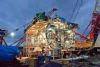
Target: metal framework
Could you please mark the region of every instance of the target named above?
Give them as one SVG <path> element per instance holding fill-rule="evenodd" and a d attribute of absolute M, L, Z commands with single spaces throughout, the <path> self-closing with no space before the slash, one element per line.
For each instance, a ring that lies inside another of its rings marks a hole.
<path fill-rule="evenodd" d="M 2 44 L 6 45 L 7 45 L 7 44 L 4 38 L 6 36 L 7 32 L 8 31 L 0 29 L 0 45 L 4 45 Z"/>

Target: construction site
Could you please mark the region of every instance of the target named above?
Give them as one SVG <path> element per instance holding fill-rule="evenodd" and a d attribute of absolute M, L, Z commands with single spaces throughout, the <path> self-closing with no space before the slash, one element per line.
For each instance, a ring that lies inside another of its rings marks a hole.
<path fill-rule="evenodd" d="M 21 23 L 23 24 L 18 27 L 17 26 L 17 21 L 15 24 L 16 27 L 14 28 L 10 28 L 8 25 L 9 29 L 3 27 L 3 23 L 0 24 L 0 67 L 56 67 L 54 66 L 59 67 L 100 67 L 100 0 L 95 0 L 94 3 L 94 7 L 91 7 L 92 10 L 90 14 L 92 15 L 87 17 L 90 18 L 91 18 L 88 23 L 84 22 L 83 25 L 79 25 L 82 23 L 71 21 L 72 20 L 66 21 L 66 19 L 59 15 L 60 9 L 61 8 L 57 8 L 53 7 L 48 11 L 43 10 L 43 11 L 36 12 L 34 16 L 31 21 L 27 23 Z M 87 4 L 86 2 L 84 3 L 83 0 L 75 0 L 75 1 L 76 6 L 74 5 L 76 7 L 71 8 L 71 7 L 69 8 L 73 9 L 72 14 L 71 12 L 70 18 L 73 18 L 75 10 L 77 12 L 75 15 L 75 18 L 78 14 L 78 10 L 80 8 L 81 9 L 82 7 L 77 6 L 79 4 Z M 15 38 L 15 32 L 19 32 L 19 31 L 21 32 L 16 35 L 20 35 Z M 78 20 L 84 18 L 85 18 L 86 20 L 85 15 L 81 17 L 83 18 L 78 18 Z M 13 32 L 9 32 L 10 29 L 14 29 Z M 11 43 L 10 41 L 10 34 L 12 38 L 12 39 Z M 11 25 L 14 27 L 13 25 L 14 23 Z M 71 2 L 68 3 L 72 4 Z M 84 6 L 83 8 L 85 7 L 87 6 Z M 79 8 L 75 8 L 78 7 L 80 7 Z M 86 13 L 85 13 L 85 14 L 89 15 Z M 6 21 L 5 23 L 7 24 Z M 74 1 L 72 2 L 74 3 Z M 66 4 L 65 6 L 67 6 Z M 67 13 L 66 11 L 65 13 Z M 22 31 L 22 35 L 21 33 Z M 92 0 L 91 1 L 92 3 Z M 82 30 L 83 29 L 85 30 Z M 8 44 L 9 43 L 11 44 Z M 77 11 L 76 10 L 77 9 Z"/>

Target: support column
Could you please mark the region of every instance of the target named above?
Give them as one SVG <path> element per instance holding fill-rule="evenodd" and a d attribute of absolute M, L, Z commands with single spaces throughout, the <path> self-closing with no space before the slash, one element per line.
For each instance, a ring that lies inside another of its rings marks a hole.
<path fill-rule="evenodd" d="M 3 36 L 0 36 L 0 45 L 2 45 L 3 41 Z"/>

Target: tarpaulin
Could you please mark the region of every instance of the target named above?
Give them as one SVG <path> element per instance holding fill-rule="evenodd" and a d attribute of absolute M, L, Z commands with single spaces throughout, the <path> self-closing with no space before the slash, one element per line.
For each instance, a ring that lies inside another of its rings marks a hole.
<path fill-rule="evenodd" d="M 16 58 L 16 55 L 17 57 L 20 53 L 20 51 L 16 48 L 18 47 L 12 46 L 0 46 L 0 62 L 3 61 L 10 61 Z"/>

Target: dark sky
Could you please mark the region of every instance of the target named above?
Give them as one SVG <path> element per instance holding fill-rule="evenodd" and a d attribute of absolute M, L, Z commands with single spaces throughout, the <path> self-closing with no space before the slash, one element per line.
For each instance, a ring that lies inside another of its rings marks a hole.
<path fill-rule="evenodd" d="M 9 31 L 9 33 L 15 31 L 15 29 L 20 27 L 21 26 L 22 26 L 27 23 L 31 23 L 32 18 L 34 17 L 37 12 L 45 11 L 47 12 L 53 8 L 54 7 L 58 8 L 58 11 L 55 13 L 58 15 L 65 18 L 67 20 L 65 21 L 70 21 L 74 23 L 78 23 L 80 27 L 80 28 L 79 32 L 82 33 L 82 32 L 89 23 L 92 16 L 92 13 L 94 9 L 95 3 L 96 0 L 0 0 L 0 28 L 5 29 Z M 23 36 L 23 30 L 21 27 L 20 30 L 16 32 L 16 36 L 12 38 L 13 37 L 7 36 L 10 38 L 7 38 L 7 41 L 9 44 L 15 41 L 22 36 Z"/>

